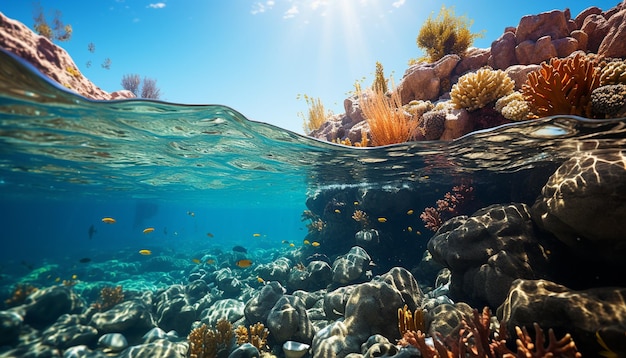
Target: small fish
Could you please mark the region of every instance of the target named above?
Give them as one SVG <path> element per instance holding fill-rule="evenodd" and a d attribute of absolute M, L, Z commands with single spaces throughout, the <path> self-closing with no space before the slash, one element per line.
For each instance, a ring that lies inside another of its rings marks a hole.
<path fill-rule="evenodd" d="M 54 281 L 56 282 L 60 282 L 61 281 L 60 277 L 56 277 Z"/>
<path fill-rule="evenodd" d="M 291 243 L 287 240 L 282 240 L 281 243 L 284 244 L 289 244 Z"/>
<path fill-rule="evenodd" d="M 359 203 L 358 201 L 354 201 L 354 203 L 353 203 L 355 206 L 360 204 Z"/>
<path fill-rule="evenodd" d="M 258 276 L 257 277 L 257 282 L 261 283 L 262 284 L 266 283 L 264 282 L 266 281 L 262 278 Z"/>
<path fill-rule="evenodd" d="M 295 247 L 295 244 L 294 243 L 290 243 L 289 246 L 290 247 Z"/>
<path fill-rule="evenodd" d="M 155 229 L 153 227 L 149 227 L 143 230 L 143 232 L 144 234 L 148 234 L 153 232 Z"/>
<path fill-rule="evenodd" d="M 82 258 L 78 261 L 81 263 L 87 263 L 92 261 L 91 258 L 87 257 L 83 257 L 85 258 Z"/>
<path fill-rule="evenodd" d="M 249 259 L 242 259 L 235 262 L 235 265 L 240 268 L 247 268 L 251 266 L 252 266 L 253 262 Z"/>
<path fill-rule="evenodd" d="M 232 248 L 232 250 L 236 252 L 247 253 L 247 249 L 241 246 L 237 245 Z"/>
<path fill-rule="evenodd" d="M 304 245 L 310 245 L 310 241 L 305 239 L 303 242 Z"/>
<path fill-rule="evenodd" d="M 342 212 L 338 209 L 335 209 L 334 212 L 338 214 Z"/>
<path fill-rule="evenodd" d="M 412 215 L 414 212 L 415 211 L 411 209 L 409 210 L 408 210 L 406 214 L 408 215 Z"/>
<path fill-rule="evenodd" d="M 93 235 L 97 232 L 95 229 L 94 225 L 93 224 L 89 227 L 88 231 L 88 235 L 89 239 L 92 239 Z"/>
<path fill-rule="evenodd" d="M 101 219 L 102 222 L 108 224 L 112 224 L 116 223 L 116 220 L 113 218 L 109 217 L 105 217 Z"/>
<path fill-rule="evenodd" d="M 215 264 L 215 260 L 213 259 L 209 259 L 205 262 L 210 265 L 211 265 Z"/>
<path fill-rule="evenodd" d="M 139 254 L 144 255 L 150 255 L 152 254 L 151 250 L 145 249 L 143 249 L 139 251 Z"/>
<path fill-rule="evenodd" d="M 407 230 L 410 232 L 414 231 L 412 230 L 414 229 L 410 226 L 406 228 L 408 229 Z"/>
<path fill-rule="evenodd" d="M 320 243 L 316 241 L 315 241 L 311 243 L 311 246 L 315 247 L 319 247 L 320 245 Z"/>
<path fill-rule="evenodd" d="M 251 236 L 255 237 L 259 237 L 262 235 L 259 233 L 255 233 Z"/>
<path fill-rule="evenodd" d="M 209 238 L 213 238 L 214 236 L 215 235 L 210 232 L 206 232 L 208 233 L 206 234 Z"/>
<path fill-rule="evenodd" d="M 195 213 L 192 211 L 187 211 L 187 215 L 192 216 L 190 217 L 195 217 Z"/>
<path fill-rule="evenodd" d="M 193 258 L 192 261 L 192 262 L 196 264 L 200 264 L 201 262 L 201 260 L 197 258 Z"/>
<path fill-rule="evenodd" d="M 74 273 L 71 277 L 72 280 L 76 280 L 77 279 L 77 275 L 75 274 Z"/>
<path fill-rule="evenodd" d="M 421 232 L 420 231 L 416 231 L 416 232 L 417 235 L 421 235 Z"/>
<path fill-rule="evenodd" d="M 379 217 L 377 220 L 379 221 L 377 222 L 383 223 L 387 222 L 387 218 L 383 217 Z"/>

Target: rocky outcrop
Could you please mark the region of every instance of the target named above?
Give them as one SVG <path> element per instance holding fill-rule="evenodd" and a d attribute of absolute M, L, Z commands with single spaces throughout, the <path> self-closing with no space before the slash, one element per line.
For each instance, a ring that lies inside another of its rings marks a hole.
<path fill-rule="evenodd" d="M 8 18 L 0 11 L 0 47 L 14 54 L 27 61 L 43 74 L 63 86 L 89 99 L 104 100 L 131 98 L 136 97 L 127 91 L 120 91 L 110 94 L 95 85 L 81 73 L 69 54 L 62 48 L 54 44 L 48 39 L 33 32 L 25 25 L 18 21 Z"/>

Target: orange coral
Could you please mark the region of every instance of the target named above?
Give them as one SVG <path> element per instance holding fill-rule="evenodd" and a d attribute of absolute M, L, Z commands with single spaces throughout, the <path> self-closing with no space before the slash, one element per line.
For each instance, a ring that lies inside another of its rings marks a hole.
<path fill-rule="evenodd" d="M 420 308 L 416 309 L 413 313 L 409 310 L 407 305 L 404 305 L 404 307 L 398 309 L 398 326 L 400 334 L 404 335 L 405 332 L 410 331 L 416 332 L 425 330 L 424 313 Z"/>
<path fill-rule="evenodd" d="M 369 220 L 368 216 L 364 211 L 360 210 L 355 210 L 352 215 L 352 219 L 361 224 L 362 227 L 365 227 L 369 225 Z"/>
<path fill-rule="evenodd" d="M 37 288 L 29 284 L 24 284 L 20 283 L 15 286 L 13 293 L 10 298 L 6 299 L 4 302 L 7 307 L 11 307 L 19 305 L 23 303 L 29 295 L 38 290 Z"/>
<path fill-rule="evenodd" d="M 250 327 L 249 331 L 245 326 L 238 326 L 235 331 L 237 344 L 251 343 L 254 346 L 260 351 L 268 351 L 269 347 L 267 345 L 267 338 L 269 334 L 269 331 L 262 323 L 258 322 Z"/>
<path fill-rule="evenodd" d="M 601 73 L 587 56 L 578 54 L 573 57 L 562 59 L 555 58 L 551 59 L 549 64 L 545 63 L 540 64 L 542 68 L 529 74 L 526 83 L 521 87 L 525 100 L 529 102 L 532 112 L 540 117 L 562 114 L 581 115 L 589 118 L 591 114 L 591 92 L 600 85 Z"/>
<path fill-rule="evenodd" d="M 124 295 L 122 286 L 118 286 L 114 287 L 106 287 L 102 288 L 100 295 L 100 299 L 95 303 L 91 306 L 100 311 L 105 311 L 122 302 L 124 298 Z"/>
<path fill-rule="evenodd" d="M 229 321 L 222 319 L 217 322 L 215 329 L 211 329 L 205 324 L 202 325 L 192 330 L 188 336 L 189 346 L 189 353 L 191 358 L 212 358 L 217 357 L 220 351 L 228 351 L 230 348 L 233 335 L 232 325 Z"/>

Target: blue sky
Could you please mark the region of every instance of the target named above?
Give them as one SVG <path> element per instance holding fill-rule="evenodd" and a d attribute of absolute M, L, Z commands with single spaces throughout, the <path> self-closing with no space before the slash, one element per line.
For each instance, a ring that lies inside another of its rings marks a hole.
<path fill-rule="evenodd" d="M 59 44 L 70 53 L 82 73 L 103 89 L 110 92 L 120 89 L 122 75 L 135 73 L 156 79 L 164 100 L 184 104 L 223 104 L 234 108 L 250 119 L 269 123 L 300 133 L 304 132 L 299 112 L 307 113 L 307 105 L 303 99 L 297 100 L 298 93 L 320 98 L 325 106 L 336 113 L 343 113 L 343 101 L 358 79 L 371 85 L 376 61 L 382 62 L 387 76 L 392 74 L 397 84 L 407 67 L 408 60 L 424 55 L 416 45 L 416 38 L 420 28 L 429 15 L 437 14 L 442 5 L 453 7 L 457 15 L 465 15 L 474 21 L 471 30 L 477 32 L 484 30 L 485 37 L 474 42 L 476 47 L 487 47 L 502 34 L 505 27 L 516 26 L 522 16 L 569 7 L 574 18 L 581 10 L 593 5 L 606 10 L 618 4 L 619 0 L 577 1 L 570 0 L 493 2 L 485 0 L 462 1 L 394 0 L 271 0 L 258 1 L 237 0 L 40 0 L 41 5 L 50 17 L 53 9 L 61 10 L 63 21 L 73 27 L 72 40 Z M 33 28 L 33 1 L 0 0 L 0 12 Z M 110 70 L 102 69 L 101 64 L 108 57 L 112 62 Z M 93 54 L 87 50 L 91 41 L 97 50 Z"/>

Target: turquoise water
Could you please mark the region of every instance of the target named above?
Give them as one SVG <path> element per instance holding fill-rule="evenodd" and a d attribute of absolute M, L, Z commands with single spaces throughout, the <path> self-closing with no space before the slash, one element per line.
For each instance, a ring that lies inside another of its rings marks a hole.
<path fill-rule="evenodd" d="M 2 53 L 0 76 L 0 223 L 3 249 L 0 253 L 5 273 L 14 264 L 31 267 L 62 257 L 70 260 L 107 254 L 113 258 L 118 250 L 159 249 L 188 250 L 187 255 L 194 256 L 193 251 L 215 246 L 227 248 L 236 244 L 251 248 L 280 246 L 283 241 L 300 242 L 306 237 L 306 224 L 300 220 L 307 198 L 327 190 L 415 190 L 424 192 L 424 203 L 416 203 L 416 211 L 431 205 L 441 193 L 464 180 L 470 180 L 476 188 L 477 205 L 518 200 L 531 202 L 553 169 L 584 144 L 611 147 L 623 136 L 622 121 L 591 121 L 573 117 L 558 117 L 506 126 L 472 134 L 452 142 L 417 142 L 385 147 L 363 149 L 346 147 L 319 141 L 263 123 L 248 120 L 234 109 L 220 105 L 183 105 L 141 100 L 103 102 L 91 101 L 76 95 L 38 75 L 28 64 Z M 104 217 L 114 217 L 118 222 L 111 226 L 100 221 Z M 155 232 L 148 236 L 141 232 L 145 227 L 155 227 Z M 90 240 L 88 232 L 92 224 L 96 230 Z"/>

